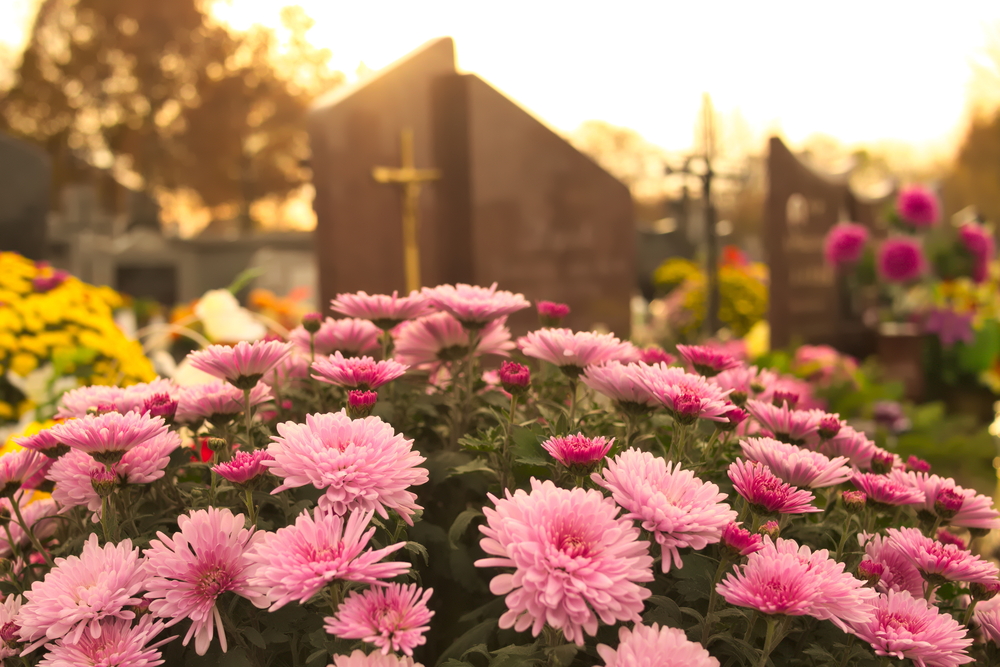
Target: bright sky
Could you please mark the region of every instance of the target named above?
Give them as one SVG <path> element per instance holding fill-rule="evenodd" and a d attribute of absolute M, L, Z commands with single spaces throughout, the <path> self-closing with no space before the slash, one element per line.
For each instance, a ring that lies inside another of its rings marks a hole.
<path fill-rule="evenodd" d="M 309 36 L 315 45 L 331 49 L 333 68 L 353 74 L 361 63 L 377 70 L 433 37 L 450 35 L 455 39 L 460 67 L 484 77 L 556 129 L 569 132 L 590 118 L 636 129 L 650 141 L 671 150 L 689 148 L 702 92 L 710 92 L 720 113 L 740 113 L 756 136 L 778 128 L 795 143 L 816 132 L 831 135 L 847 144 L 900 141 L 937 153 L 958 138 L 968 105 L 973 60 L 982 60 L 988 32 L 1000 28 L 1000 1 L 966 0 L 951 3 L 841 0 L 834 2 L 622 0 L 612 3 L 593 0 L 419 0 L 302 0 L 301 5 L 317 22 Z M 277 26 L 281 0 L 225 0 L 218 13 L 239 28 L 254 22 Z M 18 44 L 36 0 L 0 0 L 0 42 Z"/>

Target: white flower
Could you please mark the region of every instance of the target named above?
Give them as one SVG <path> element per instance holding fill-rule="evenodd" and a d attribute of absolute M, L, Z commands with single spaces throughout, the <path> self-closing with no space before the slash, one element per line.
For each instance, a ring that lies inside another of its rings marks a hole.
<path fill-rule="evenodd" d="M 202 323 L 207 337 L 214 342 L 229 343 L 243 341 L 254 341 L 264 337 L 266 330 L 265 326 L 256 320 L 251 312 L 242 307 L 230 291 L 223 289 L 206 291 L 193 310 Z"/>

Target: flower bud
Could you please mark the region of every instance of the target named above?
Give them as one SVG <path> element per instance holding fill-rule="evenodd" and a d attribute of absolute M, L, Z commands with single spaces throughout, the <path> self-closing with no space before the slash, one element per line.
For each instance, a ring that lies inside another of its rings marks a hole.
<path fill-rule="evenodd" d="M 722 538 L 722 542 L 729 550 L 733 557 L 746 556 L 763 548 L 763 540 L 761 535 L 752 533 L 735 523 L 730 523 L 723 529 Z"/>
<path fill-rule="evenodd" d="M 864 492 L 858 491 L 844 491 L 841 497 L 846 510 L 851 513 L 858 513 L 864 510 L 865 506 L 866 506 L 867 496 Z"/>
<path fill-rule="evenodd" d="M 116 488 L 118 482 L 118 478 L 114 471 L 110 470 L 105 467 L 101 467 L 90 471 L 91 484 L 94 490 L 102 499 L 106 498 L 113 494 Z"/>
<path fill-rule="evenodd" d="M 571 311 L 568 305 L 549 301 L 538 301 L 536 306 L 540 321 L 543 327 L 558 327 L 564 318 L 569 315 Z"/>
<path fill-rule="evenodd" d="M 679 424 L 686 425 L 694 424 L 698 419 L 701 413 L 702 407 L 702 399 L 694 393 L 683 391 L 673 400 L 674 408 L 671 414 Z"/>
<path fill-rule="evenodd" d="M 828 414 L 822 418 L 819 424 L 818 432 L 820 437 L 825 440 L 829 440 L 837 435 L 841 429 L 842 424 L 838 416 Z"/>
<path fill-rule="evenodd" d="M 940 528 L 937 533 L 936 540 L 944 544 L 953 544 L 962 550 L 966 550 L 968 546 L 965 541 L 965 540 L 944 528 Z"/>
<path fill-rule="evenodd" d="M 1000 591 L 1000 582 L 993 581 L 989 582 L 970 582 L 969 591 L 972 597 L 976 601 L 988 601 L 995 597 Z"/>
<path fill-rule="evenodd" d="M 906 462 L 907 469 L 921 473 L 929 473 L 931 470 L 931 465 L 927 462 L 912 455 L 910 455 Z"/>
<path fill-rule="evenodd" d="M 167 394 L 154 394 L 145 400 L 141 409 L 141 414 L 148 414 L 152 417 L 162 417 L 168 425 L 172 422 L 177 410 L 178 405 L 178 401 L 173 399 Z"/>
<path fill-rule="evenodd" d="M 892 453 L 885 450 L 877 450 L 873 456 L 871 462 L 871 468 L 873 473 L 880 474 L 886 474 L 892 470 L 895 462 L 895 457 Z"/>
<path fill-rule="evenodd" d="M 354 419 L 358 419 L 368 417 L 371 413 L 377 401 L 378 397 L 377 393 L 373 391 L 352 390 L 348 392 L 348 403 L 347 410 L 348 416 Z"/>
<path fill-rule="evenodd" d="M 530 370 L 528 367 L 518 363 L 509 361 L 503 361 L 500 367 L 498 374 L 504 390 L 513 395 L 520 395 L 527 391 L 530 384 Z"/>
<path fill-rule="evenodd" d="M 311 335 L 316 334 L 321 328 L 323 320 L 323 316 L 319 313 L 312 312 L 304 315 L 301 323 L 304 329 Z"/>
<path fill-rule="evenodd" d="M 729 398 L 734 404 L 741 407 L 745 404 L 748 399 L 748 395 L 746 392 L 738 391 L 734 391 L 730 393 Z"/>
<path fill-rule="evenodd" d="M 778 537 L 780 532 L 779 525 L 776 521 L 770 520 L 759 527 L 757 533 L 763 536 L 765 535 L 775 539 Z"/>
<path fill-rule="evenodd" d="M 213 452 L 217 452 L 222 451 L 228 448 L 228 444 L 226 440 L 221 438 L 211 437 L 207 439 L 206 446 Z"/>
<path fill-rule="evenodd" d="M 939 490 L 935 498 L 934 509 L 938 516 L 946 520 L 953 518 L 961 509 L 965 498 L 952 488 L 944 488 Z"/>
<path fill-rule="evenodd" d="M 772 402 L 776 407 L 782 407 L 783 404 L 787 404 L 789 409 L 795 409 L 800 397 L 798 393 L 784 390 L 778 390 L 773 393 Z"/>
<path fill-rule="evenodd" d="M 865 559 L 858 564 L 857 571 L 858 578 L 866 581 L 866 586 L 870 587 L 874 587 L 878 584 L 885 572 L 885 566 L 870 560 Z"/>
<path fill-rule="evenodd" d="M 730 431 L 734 430 L 744 421 L 749 417 L 749 413 L 742 409 L 734 406 L 721 415 L 728 421 L 717 422 L 716 425 L 721 431 Z"/>

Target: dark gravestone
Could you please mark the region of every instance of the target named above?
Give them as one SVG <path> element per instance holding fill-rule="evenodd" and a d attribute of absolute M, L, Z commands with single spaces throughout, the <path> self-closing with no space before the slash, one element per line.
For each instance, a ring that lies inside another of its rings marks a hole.
<path fill-rule="evenodd" d="M 874 334 L 864 325 L 856 294 L 851 294 L 824 260 L 823 247 L 826 234 L 838 221 L 851 220 L 873 226 L 877 206 L 861 200 L 852 193 L 845 177 L 831 176 L 818 173 L 798 159 L 778 138 L 771 138 L 768 162 L 769 189 L 765 211 L 765 243 L 770 274 L 770 323 L 772 348 L 782 348 L 792 343 L 827 344 L 857 356 L 865 356 L 873 351 Z"/>
<path fill-rule="evenodd" d="M 49 195 L 51 176 L 51 167 L 49 158 L 42 150 L 8 135 L 0 133 L 0 250 L 17 252 L 36 261 L 46 258 L 47 220 L 50 206 Z"/>
<path fill-rule="evenodd" d="M 399 135 L 403 129 L 413 129 L 416 167 L 440 169 L 441 179 L 424 186 L 420 199 L 420 258 L 424 286 L 455 281 L 487 285 L 493 282 L 531 298 L 566 302 L 574 309 L 566 325 L 579 329 L 601 324 L 622 335 L 628 335 L 631 296 L 635 285 L 635 240 L 631 200 L 627 188 L 478 76 L 456 73 L 451 38 L 432 41 L 355 89 L 320 102 L 310 116 L 321 290 L 324 302 L 339 292 L 404 289 L 400 194 L 396 188 L 375 183 L 370 173 L 374 166 L 399 166 Z M 512 324 L 524 329 L 535 316 L 523 312 Z"/>

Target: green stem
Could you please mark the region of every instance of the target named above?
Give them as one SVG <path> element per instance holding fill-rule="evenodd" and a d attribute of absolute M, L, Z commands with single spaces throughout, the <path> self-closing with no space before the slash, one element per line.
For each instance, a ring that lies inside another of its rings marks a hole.
<path fill-rule="evenodd" d="M 927 583 L 926 581 L 925 600 L 930 603 L 934 592 L 938 586 L 928 581 Z"/>
<path fill-rule="evenodd" d="M 19 545 L 13 540 L 11 532 L 9 526 L 9 520 L 4 523 L 4 529 L 7 536 L 8 542 L 15 560 L 21 557 L 20 552 Z M 14 500 L 15 499 L 11 499 L 13 505 Z"/>
<path fill-rule="evenodd" d="M 252 488 L 248 487 L 245 490 L 245 503 L 247 507 L 250 526 L 252 528 L 256 526 L 257 519 L 256 508 L 253 498 L 253 492 Z"/>
<path fill-rule="evenodd" d="M 245 424 L 247 436 L 247 445 L 248 449 L 252 449 L 253 445 L 251 432 L 252 426 L 252 420 L 253 414 L 250 397 L 251 393 L 251 389 L 244 389 L 245 409 Z"/>
<path fill-rule="evenodd" d="M 849 514 L 846 522 L 836 551 L 835 560 L 840 561 L 847 540 L 850 534 L 850 527 L 853 517 L 854 516 Z"/>
<path fill-rule="evenodd" d="M 210 473 L 209 506 L 215 506 L 217 495 L 218 475 L 214 470 L 214 468 L 219 462 L 219 452 L 214 450 L 213 449 L 211 462 Z"/>
<path fill-rule="evenodd" d="M 382 360 L 389 360 L 390 348 L 392 341 L 391 335 L 388 330 L 383 330 L 380 337 L 382 349 Z"/>
<path fill-rule="evenodd" d="M 942 518 L 939 516 L 937 516 L 934 523 L 926 535 L 932 539 L 936 539 L 936 533 L 942 522 Z"/>
<path fill-rule="evenodd" d="M 515 421 L 517 402 L 517 395 L 512 393 L 503 449 L 500 454 L 500 468 L 499 472 L 501 492 L 509 487 L 512 480 L 512 467 L 510 461 L 510 445 L 512 437 L 512 432 Z"/>
<path fill-rule="evenodd" d="M 575 378 L 570 378 L 569 382 L 571 399 L 569 418 L 569 427 L 570 431 L 574 430 L 576 422 L 578 380 Z"/>
<path fill-rule="evenodd" d="M 751 616 L 748 622 L 748 627 L 744 637 L 744 642 L 748 642 L 752 635 L 757 621 L 760 614 L 755 610 L 751 612 Z"/>
<path fill-rule="evenodd" d="M 968 626 L 972 619 L 976 604 L 978 600 L 972 599 L 965 613 L 963 620 L 964 625 Z"/>
<path fill-rule="evenodd" d="M 776 617 L 770 616 L 767 619 L 767 628 L 765 641 L 758 667 L 766 667 L 767 662 L 770 655 L 777 643 L 775 640 L 777 626 L 779 622 Z"/>
<path fill-rule="evenodd" d="M 852 651 L 856 638 L 853 634 L 849 636 L 849 639 L 845 649 L 843 657 L 839 667 L 847 667 L 849 658 L 852 652 Z"/>
<path fill-rule="evenodd" d="M 102 506 L 101 523 L 104 536 L 106 543 L 114 543 L 118 540 L 116 539 L 117 529 L 117 518 L 113 501 L 110 496 L 106 496 L 101 499 Z"/>
<path fill-rule="evenodd" d="M 713 625 L 712 620 L 712 616 L 718 597 L 716 589 L 729 563 L 729 557 L 725 555 L 720 560 L 718 567 L 715 574 L 710 592 L 708 607 L 704 618 L 701 642 L 707 649 L 707 641 Z"/>

